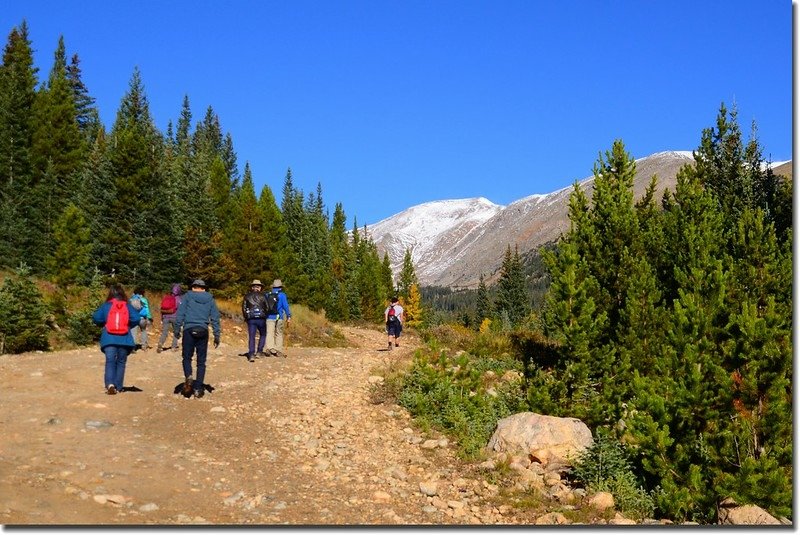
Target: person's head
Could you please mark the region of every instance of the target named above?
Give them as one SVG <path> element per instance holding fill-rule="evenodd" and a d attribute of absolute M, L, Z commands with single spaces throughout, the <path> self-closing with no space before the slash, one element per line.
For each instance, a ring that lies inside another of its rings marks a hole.
<path fill-rule="evenodd" d="M 144 288 L 140 286 L 136 286 L 134 289 L 134 294 L 138 294 L 139 295 L 144 296 L 145 292 Z"/>
<path fill-rule="evenodd" d="M 273 282 L 272 286 L 273 290 L 279 291 L 282 290 L 282 281 L 279 279 L 275 279 Z"/>
<path fill-rule="evenodd" d="M 397 296 L 393 296 L 391 299 L 391 303 L 393 304 L 397 304 L 399 301 L 398 297 Z"/>
<path fill-rule="evenodd" d="M 263 285 L 259 279 L 254 279 L 252 282 L 250 287 L 252 291 L 261 292 L 263 288 Z"/>
<path fill-rule="evenodd" d="M 115 299 L 123 301 L 127 301 L 127 298 L 124 289 L 121 284 L 117 283 L 113 283 L 109 288 L 107 300 Z"/>
<path fill-rule="evenodd" d="M 201 291 L 206 291 L 207 286 L 205 282 L 201 279 L 196 279 L 192 282 L 191 287 L 192 291 L 203 292 Z"/>
<path fill-rule="evenodd" d="M 179 283 L 175 283 L 172 287 L 171 293 L 174 295 L 179 295 L 182 293 L 182 289 L 180 284 Z"/>

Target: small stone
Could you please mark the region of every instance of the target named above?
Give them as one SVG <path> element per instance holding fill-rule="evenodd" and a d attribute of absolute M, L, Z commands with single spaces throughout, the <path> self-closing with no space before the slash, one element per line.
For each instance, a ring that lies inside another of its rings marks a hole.
<path fill-rule="evenodd" d="M 384 491 L 378 491 L 374 492 L 372 496 L 373 500 L 380 503 L 387 503 L 392 500 L 391 495 Z"/>
<path fill-rule="evenodd" d="M 436 482 L 430 481 L 423 481 L 419 483 L 419 489 L 422 494 L 430 497 L 438 495 L 438 486 Z"/>
<path fill-rule="evenodd" d="M 147 503 L 138 508 L 140 512 L 150 512 L 158 510 L 160 508 L 154 503 Z"/>

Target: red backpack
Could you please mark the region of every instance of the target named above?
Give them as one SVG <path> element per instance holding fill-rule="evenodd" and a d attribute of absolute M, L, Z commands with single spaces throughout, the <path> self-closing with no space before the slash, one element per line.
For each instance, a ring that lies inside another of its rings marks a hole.
<path fill-rule="evenodd" d="M 162 299 L 161 303 L 160 308 L 162 314 L 174 314 L 177 310 L 177 301 L 175 295 L 170 293 L 165 295 Z"/>
<path fill-rule="evenodd" d="M 129 329 L 129 313 L 126 302 L 116 299 L 112 299 L 105 326 L 107 333 L 115 335 L 123 335 L 128 333 Z"/>

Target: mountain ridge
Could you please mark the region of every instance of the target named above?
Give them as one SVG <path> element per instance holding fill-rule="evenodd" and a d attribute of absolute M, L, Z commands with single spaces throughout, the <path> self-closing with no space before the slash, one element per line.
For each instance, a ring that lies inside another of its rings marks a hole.
<path fill-rule="evenodd" d="M 397 274 L 401 268 L 406 249 L 410 250 L 418 279 L 422 286 L 438 286 L 456 289 L 477 288 L 481 274 L 489 284 L 497 279 L 504 254 L 508 246 L 517 247 L 521 255 L 554 240 L 569 229 L 568 208 L 569 198 L 576 183 L 590 196 L 594 179 L 593 175 L 550 193 L 529 195 L 505 205 L 498 205 L 484 197 L 431 201 L 411 207 L 366 228 L 381 254 L 388 253 L 393 273 Z M 669 150 L 636 159 L 636 172 L 633 189 L 636 200 L 643 195 L 653 176 L 657 177 L 658 197 L 666 190 L 674 188 L 678 170 L 684 165 L 694 161 L 692 151 Z M 777 162 L 772 164 L 775 169 L 784 167 L 791 162 Z"/>

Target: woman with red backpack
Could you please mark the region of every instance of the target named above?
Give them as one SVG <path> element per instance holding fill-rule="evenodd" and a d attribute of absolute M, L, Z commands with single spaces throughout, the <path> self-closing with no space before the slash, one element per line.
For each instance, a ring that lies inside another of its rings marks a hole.
<path fill-rule="evenodd" d="M 140 313 L 127 300 L 124 290 L 120 284 L 114 284 L 109 289 L 107 300 L 93 313 L 92 319 L 95 324 L 102 327 L 100 342 L 101 351 L 105 354 L 106 360 L 104 375 L 104 383 L 107 395 L 113 395 L 123 391 L 127 357 L 136 346 L 131 331 L 132 327 L 139 325 L 140 319 Z"/>
<path fill-rule="evenodd" d="M 163 297 L 160 305 L 161 319 L 161 334 L 156 350 L 158 354 L 165 349 L 163 346 L 169 333 L 174 331 L 176 315 L 181 302 L 183 292 L 180 283 L 175 283 L 172 287 L 171 292 Z M 171 346 L 172 351 L 178 351 L 178 338 L 173 334 L 173 338 Z"/>

